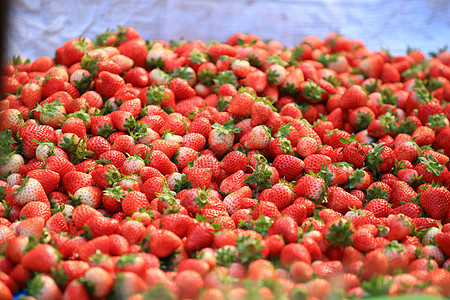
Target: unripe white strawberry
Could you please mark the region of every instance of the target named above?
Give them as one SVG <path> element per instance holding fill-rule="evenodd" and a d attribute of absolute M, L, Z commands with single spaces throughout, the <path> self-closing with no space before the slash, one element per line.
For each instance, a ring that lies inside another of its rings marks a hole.
<path fill-rule="evenodd" d="M 37 146 L 36 151 L 36 159 L 39 161 L 43 161 L 51 155 L 54 151 L 54 149 L 55 145 L 52 143 L 41 143 Z"/>
<path fill-rule="evenodd" d="M 134 61 L 130 58 L 124 55 L 120 54 L 119 54 L 111 57 L 112 62 L 113 61 L 121 67 L 122 73 L 124 73 L 131 69 L 133 67 L 134 63 Z"/>
<path fill-rule="evenodd" d="M 235 59 L 231 64 L 231 68 L 236 76 L 240 78 L 242 78 L 246 77 L 250 70 L 250 64 L 247 60 Z"/>
<path fill-rule="evenodd" d="M 25 177 L 21 186 L 12 194 L 12 198 L 15 204 L 22 206 L 26 204 L 31 201 L 37 201 L 48 202 L 48 199 L 44 189 L 39 181 L 33 178 L 29 177 Z"/>
<path fill-rule="evenodd" d="M 183 137 L 179 135 L 177 135 L 173 134 L 169 132 L 165 134 L 160 138 L 168 141 L 172 141 L 175 142 L 181 146 L 183 145 Z"/>
<path fill-rule="evenodd" d="M 274 85 L 272 86 L 277 86 L 284 82 L 284 81 L 286 77 L 286 69 L 282 66 L 278 64 L 272 64 L 267 68 L 266 73 L 268 80 L 269 84 Z"/>
<path fill-rule="evenodd" d="M 20 167 L 24 165 L 24 161 L 23 157 L 19 154 L 12 154 L 4 165 L 0 165 L 0 176 L 4 178 L 5 177 L 12 173 L 18 173 L 20 168 Z"/>
<path fill-rule="evenodd" d="M 73 197 L 75 201 L 80 201 L 80 204 L 85 204 L 90 206 L 94 208 L 98 208 L 100 206 L 101 202 L 103 196 L 102 191 L 100 188 L 92 186 L 85 186 L 87 187 L 82 187 L 77 190 L 74 194 Z"/>
<path fill-rule="evenodd" d="M 427 230 L 427 232 L 423 235 L 422 240 L 422 245 L 430 245 L 434 240 L 435 235 L 441 232 L 442 231 L 438 228 L 436 227 L 432 227 Z"/>
<path fill-rule="evenodd" d="M 90 76 L 90 72 L 84 69 L 77 69 L 79 70 L 75 70 L 70 76 L 70 83 L 75 86 L 77 86 L 77 82 L 79 82 L 84 79 L 82 78 L 87 78 Z"/>
<path fill-rule="evenodd" d="M 64 204 L 63 213 L 67 222 L 71 222 L 69 221 L 73 218 L 72 217 L 75 207 L 69 204 Z"/>
<path fill-rule="evenodd" d="M 124 162 L 120 169 L 120 173 L 124 175 L 137 174 L 139 174 L 142 169 L 145 165 L 145 163 L 143 159 L 137 156 L 129 156 Z"/>
<path fill-rule="evenodd" d="M 176 183 L 176 181 L 181 181 L 183 176 L 184 175 L 178 172 L 175 172 L 171 174 L 166 176 L 166 181 L 168 186 L 170 190 L 174 190 Z"/>
<path fill-rule="evenodd" d="M 21 175 L 18 173 L 13 173 L 9 175 L 6 180 L 7 182 L 11 187 L 16 185 L 19 186 L 23 183 L 23 180 L 22 175 Z"/>
<path fill-rule="evenodd" d="M 162 85 L 167 84 L 170 82 L 170 76 L 159 68 L 156 68 L 149 72 L 149 81 L 158 85 Z"/>

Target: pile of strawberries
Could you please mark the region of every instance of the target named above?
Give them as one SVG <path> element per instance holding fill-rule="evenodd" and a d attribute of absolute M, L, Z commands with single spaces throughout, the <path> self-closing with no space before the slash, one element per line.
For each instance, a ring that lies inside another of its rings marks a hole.
<path fill-rule="evenodd" d="M 119 27 L 99 35 L 95 41 L 82 37 L 68 41 L 56 51 L 55 58 L 41 56 L 32 62 L 16 56 L 1 69 L 0 124 L 0 299 L 10 299 L 18 292 L 28 293 L 27 299 L 254 299 L 321 299 L 406 294 L 422 294 L 439 297 L 450 297 L 450 52 L 442 49 L 428 58 L 418 49 L 409 49 L 406 55 L 392 56 L 387 50 L 371 51 L 361 42 L 332 32 L 324 39 L 308 35 L 298 46 L 287 48 L 276 41 L 263 42 L 257 35 L 235 33 L 226 42 L 178 41 L 144 41 L 133 27 Z"/>

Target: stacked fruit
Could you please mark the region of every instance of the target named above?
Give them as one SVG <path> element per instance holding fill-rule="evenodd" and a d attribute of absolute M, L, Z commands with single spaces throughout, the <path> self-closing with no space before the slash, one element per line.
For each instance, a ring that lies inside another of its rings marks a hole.
<path fill-rule="evenodd" d="M 392 56 L 385 50 L 371 52 L 360 42 L 332 32 L 324 39 L 309 35 L 296 47 L 287 48 L 276 41 L 263 42 L 257 35 L 235 33 L 225 43 L 144 41 L 133 27 L 120 27 L 115 32 L 109 30 L 93 41 L 88 38 L 74 38 L 56 50 L 55 58 L 41 57 L 31 62 L 18 56 L 1 69 L 0 122 L 0 195 L 0 299 L 9 299 L 20 290 L 38 299 L 80 299 L 113 297 L 119 299 L 185 298 L 200 299 L 242 299 L 251 297 L 303 299 L 419 293 L 450 297 L 450 162 L 450 53 L 443 49 L 428 59 L 420 50 L 410 49 L 406 55 Z"/>

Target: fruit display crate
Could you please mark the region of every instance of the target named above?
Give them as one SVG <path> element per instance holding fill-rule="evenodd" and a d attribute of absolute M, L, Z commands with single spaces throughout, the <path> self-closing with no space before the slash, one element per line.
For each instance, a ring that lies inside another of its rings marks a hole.
<path fill-rule="evenodd" d="M 131 26 L 119 27 L 94 37 L 75 37 L 56 48 L 55 57 L 43 56 L 30 60 L 17 56 L 2 66 L 0 85 L 0 247 L 0 298 L 11 299 L 27 294 L 38 299 L 106 298 L 119 299 L 244 299 L 255 297 L 270 299 L 326 299 L 357 298 L 438 299 L 450 296 L 450 161 L 450 52 L 444 49 L 430 55 L 416 48 L 397 56 L 386 50 L 371 50 L 361 41 L 332 31 L 324 37 L 309 35 L 290 48 L 275 40 L 265 41 L 257 35 L 238 32 L 221 41 L 148 40 Z"/>

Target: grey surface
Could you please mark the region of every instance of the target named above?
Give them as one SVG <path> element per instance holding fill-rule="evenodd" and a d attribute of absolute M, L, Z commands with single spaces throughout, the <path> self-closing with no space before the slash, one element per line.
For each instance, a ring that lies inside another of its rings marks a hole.
<path fill-rule="evenodd" d="M 254 33 L 265 39 L 275 39 L 287 46 L 293 46 L 299 44 L 305 35 L 316 35 L 323 38 L 331 31 L 337 30 L 349 38 L 362 40 L 370 50 L 385 48 L 396 54 L 405 54 L 408 46 L 421 49 L 426 53 L 434 51 L 450 43 L 450 0 L 396 0 L 392 1 L 378 0 L 359 1 L 355 0 L 252 0 L 209 0 L 125 1 L 121 0 L 105 1 L 19 0 L 12 1 L 8 37 L 8 56 L 17 55 L 33 59 L 42 56 L 53 56 L 55 49 L 67 40 L 80 36 L 92 38 L 109 28 L 116 29 L 116 25 L 129 26 L 136 28 L 144 39 L 178 40 L 181 36 L 188 40 L 199 39 L 205 41 L 217 40 L 223 41 L 234 32 Z"/>

